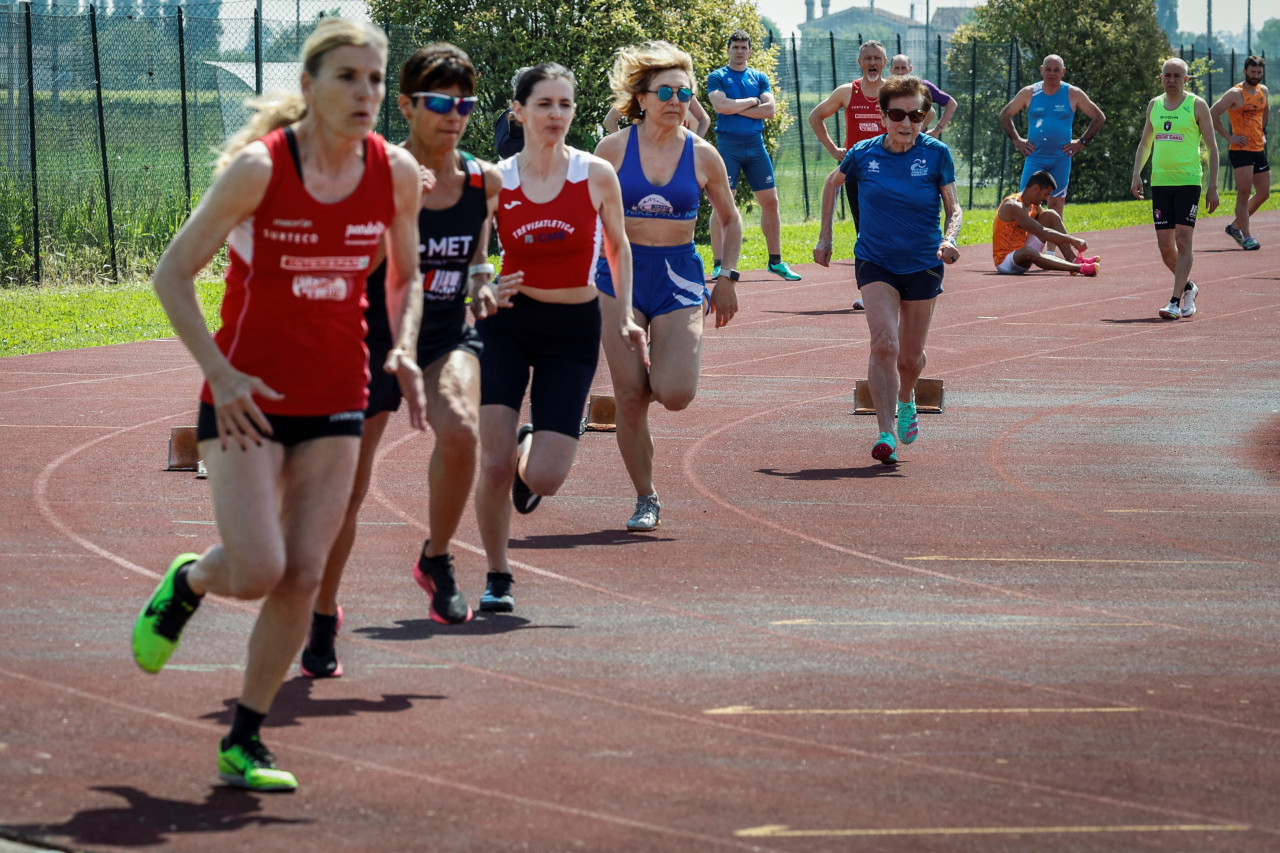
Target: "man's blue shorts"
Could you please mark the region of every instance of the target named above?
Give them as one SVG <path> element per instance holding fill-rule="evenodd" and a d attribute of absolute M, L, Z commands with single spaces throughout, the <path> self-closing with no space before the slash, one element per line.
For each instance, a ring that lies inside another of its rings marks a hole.
<path fill-rule="evenodd" d="M 677 246 L 650 247 L 632 244 L 633 272 L 633 307 L 649 319 L 670 312 L 687 308 L 709 306 L 705 301 L 707 291 L 703 263 L 694 246 L 690 243 Z M 605 258 L 601 256 L 597 265 L 596 285 L 600 292 L 616 298 L 611 273 Z"/>
<path fill-rule="evenodd" d="M 1038 171 L 1048 171 L 1053 176 L 1057 188 L 1051 196 L 1057 198 L 1066 198 L 1071 169 L 1072 158 L 1060 153 L 1053 155 L 1042 155 L 1037 152 L 1026 158 L 1021 178 L 1020 191 L 1024 190 L 1031 175 Z"/>
<path fill-rule="evenodd" d="M 717 138 L 717 148 L 725 164 L 731 189 L 736 189 L 740 172 L 745 170 L 749 186 L 754 193 L 775 188 L 774 173 L 772 163 L 765 148 L 762 135 L 756 134 L 743 135 L 735 134 L 720 134 Z"/>

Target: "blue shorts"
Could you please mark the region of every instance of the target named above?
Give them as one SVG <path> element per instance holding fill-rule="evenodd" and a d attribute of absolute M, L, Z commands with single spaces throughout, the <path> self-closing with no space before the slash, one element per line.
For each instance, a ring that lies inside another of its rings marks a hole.
<path fill-rule="evenodd" d="M 750 135 L 720 134 L 717 139 L 717 148 L 725 164 L 731 189 L 736 189 L 740 173 L 745 169 L 749 187 L 755 192 L 776 188 L 772 163 L 765 148 L 762 135 Z"/>
<path fill-rule="evenodd" d="M 911 273 L 894 273 L 871 261 L 855 259 L 855 277 L 859 289 L 870 282 L 884 282 L 895 288 L 899 293 L 901 301 L 922 301 L 935 298 L 943 292 L 944 264 L 940 263 L 935 267 Z"/>
<path fill-rule="evenodd" d="M 1061 154 L 1049 156 L 1043 156 L 1034 152 L 1030 157 L 1026 158 L 1021 178 L 1020 191 L 1025 189 L 1030 176 L 1035 172 L 1043 170 L 1050 172 L 1056 183 L 1057 188 L 1051 196 L 1055 198 L 1066 198 L 1071 169 L 1071 158 Z"/>
<path fill-rule="evenodd" d="M 601 312 L 598 298 L 582 304 L 559 304 L 542 302 L 518 292 L 512 299 L 512 305 L 478 322 L 475 327 L 483 346 L 480 357 L 481 379 L 481 405 L 504 405 L 519 413 L 527 387 L 529 391 L 532 424 L 535 431 L 549 430 L 577 439 L 589 391 L 596 373 L 601 337 Z"/>
<path fill-rule="evenodd" d="M 633 273 L 633 308 L 648 318 L 683 309 L 704 306 L 704 311 L 709 308 L 703 263 L 693 243 L 676 246 L 653 247 L 632 245 Z M 606 259 L 602 256 L 597 263 L 596 286 L 601 292 L 616 298 L 611 273 Z"/>

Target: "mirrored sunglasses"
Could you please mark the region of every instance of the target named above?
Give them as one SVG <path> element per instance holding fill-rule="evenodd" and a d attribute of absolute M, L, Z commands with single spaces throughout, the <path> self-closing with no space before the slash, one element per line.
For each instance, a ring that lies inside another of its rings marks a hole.
<path fill-rule="evenodd" d="M 475 96 L 465 97 L 458 97 L 430 92 L 415 92 L 410 95 L 411 100 L 415 102 L 418 98 L 422 99 L 423 106 L 430 111 L 442 115 L 446 115 L 452 110 L 456 108 L 458 115 L 464 117 L 472 113 L 476 108 L 478 100 Z"/>
<path fill-rule="evenodd" d="M 676 95 L 681 103 L 688 103 L 694 95 L 690 87 L 681 87 L 677 89 L 664 85 L 655 90 L 645 90 L 649 93 L 656 94 L 660 100 L 664 102 L 668 101 L 672 98 L 673 94 Z"/>
<path fill-rule="evenodd" d="M 908 111 L 896 108 L 892 108 L 884 111 L 885 115 L 893 122 L 899 122 L 908 117 L 913 124 L 919 124 L 923 123 L 928 113 L 926 109 L 919 109 Z"/>

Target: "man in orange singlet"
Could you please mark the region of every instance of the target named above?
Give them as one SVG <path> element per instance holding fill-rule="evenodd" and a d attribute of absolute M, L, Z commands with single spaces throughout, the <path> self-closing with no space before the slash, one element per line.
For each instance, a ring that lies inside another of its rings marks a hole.
<path fill-rule="evenodd" d="M 1229 142 L 1229 156 L 1237 192 L 1234 220 L 1224 230 L 1245 250 L 1258 250 L 1260 245 L 1250 232 L 1250 218 L 1268 198 L 1271 182 L 1267 155 L 1265 130 L 1268 122 L 1268 88 L 1262 83 L 1265 67 L 1264 59 L 1251 55 L 1244 62 L 1244 81 L 1227 90 L 1210 110 L 1215 131 Z M 1220 118 L 1225 111 L 1230 119 L 1230 131 L 1224 128 Z"/>

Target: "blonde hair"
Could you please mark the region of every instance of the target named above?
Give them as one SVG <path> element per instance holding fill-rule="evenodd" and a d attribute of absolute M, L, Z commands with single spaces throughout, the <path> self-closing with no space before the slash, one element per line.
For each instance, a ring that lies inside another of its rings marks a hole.
<path fill-rule="evenodd" d="M 243 103 L 253 112 L 247 124 L 231 136 L 216 162 L 215 175 L 221 173 L 241 149 L 274 130 L 301 120 L 307 113 L 306 102 L 301 94 L 281 92 L 272 92 L 248 99 Z M 388 50 L 387 36 L 379 27 L 370 24 L 337 17 L 325 17 L 319 21 L 311 35 L 304 42 L 300 57 L 305 71 L 313 77 L 318 75 L 326 54 L 337 48 L 347 46 L 374 46 L 385 55 Z"/>
<path fill-rule="evenodd" d="M 609 84 L 614 94 L 612 106 L 633 123 L 644 116 L 638 101 L 638 95 L 647 91 L 654 77 L 661 72 L 673 69 L 683 71 L 688 75 L 690 88 L 697 92 L 692 59 L 688 53 L 666 41 L 655 41 L 620 48 L 616 51 L 614 63 L 609 75 Z"/>

